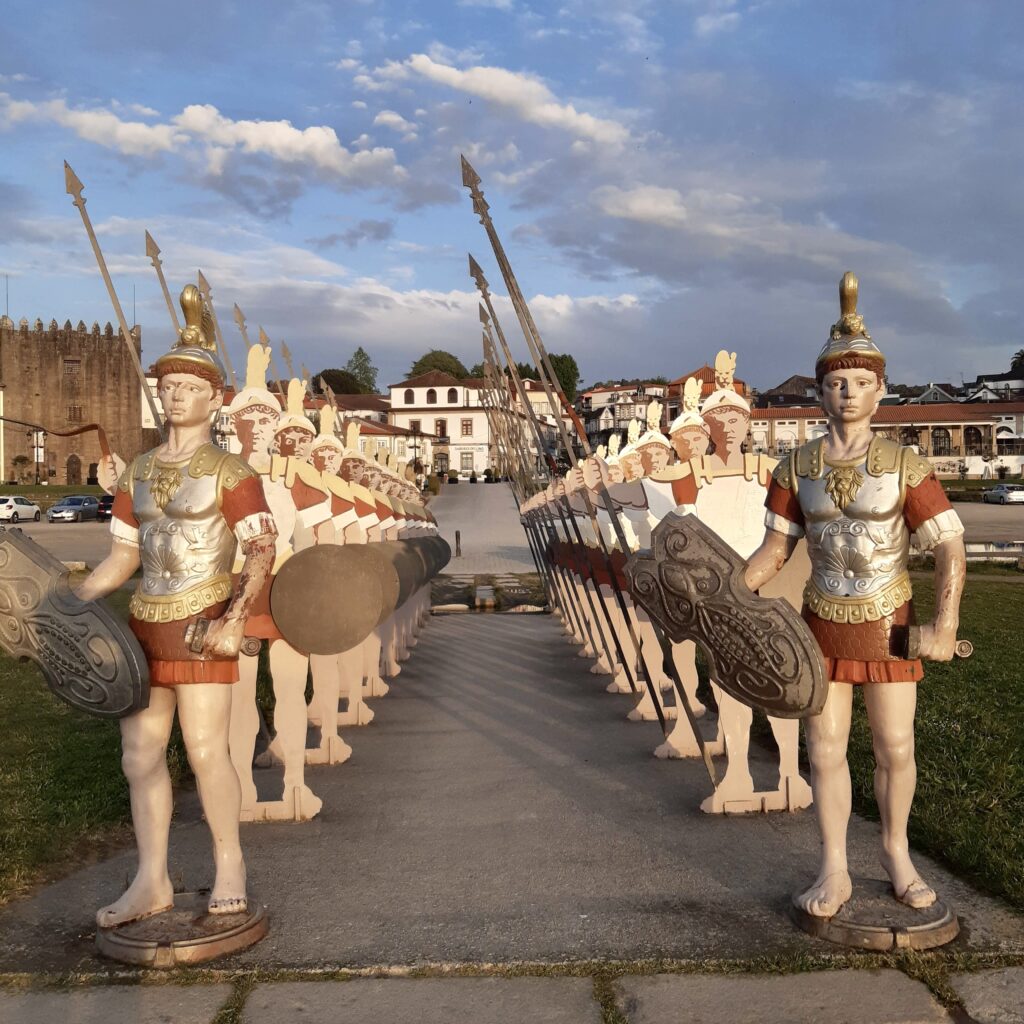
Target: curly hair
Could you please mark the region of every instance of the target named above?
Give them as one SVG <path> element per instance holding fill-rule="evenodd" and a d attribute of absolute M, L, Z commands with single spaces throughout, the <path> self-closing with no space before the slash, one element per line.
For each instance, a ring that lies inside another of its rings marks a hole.
<path fill-rule="evenodd" d="M 219 391 L 223 392 L 226 384 L 212 367 L 207 368 L 190 359 L 178 359 L 172 357 L 159 360 L 156 366 L 157 383 L 165 376 L 172 373 L 187 374 L 198 377 L 211 385 L 215 392 Z"/>
<path fill-rule="evenodd" d="M 840 355 L 823 361 L 816 366 L 816 383 L 820 387 L 826 373 L 842 370 L 863 369 L 873 371 L 877 378 L 879 385 L 884 384 L 885 368 L 886 364 L 884 358 L 862 355 Z"/>

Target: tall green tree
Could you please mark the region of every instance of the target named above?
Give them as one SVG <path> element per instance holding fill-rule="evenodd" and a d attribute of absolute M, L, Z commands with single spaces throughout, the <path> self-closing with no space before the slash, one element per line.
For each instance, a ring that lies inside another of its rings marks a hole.
<path fill-rule="evenodd" d="M 323 369 L 314 378 L 312 385 L 315 391 L 319 389 L 319 378 L 322 377 L 329 388 L 336 394 L 360 394 L 365 393 L 361 383 L 348 369 L 335 368 Z"/>
<path fill-rule="evenodd" d="M 550 354 L 551 365 L 565 395 L 570 404 L 575 399 L 579 385 L 581 381 L 579 369 L 575 359 L 571 354 Z"/>
<path fill-rule="evenodd" d="M 378 370 L 372 363 L 369 356 L 362 346 L 359 346 L 344 367 L 359 383 L 362 389 L 362 393 L 375 394 L 377 389 L 377 380 Z"/>
<path fill-rule="evenodd" d="M 432 370 L 438 370 L 449 374 L 458 379 L 464 379 L 469 376 L 469 372 L 461 361 L 455 356 L 444 350 L 435 349 L 429 351 L 414 362 L 409 372 L 409 377 L 414 377 Z"/>

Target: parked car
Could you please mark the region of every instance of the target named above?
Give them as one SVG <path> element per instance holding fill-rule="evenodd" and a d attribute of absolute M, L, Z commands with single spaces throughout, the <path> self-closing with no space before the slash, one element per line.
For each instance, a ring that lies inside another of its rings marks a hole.
<path fill-rule="evenodd" d="M 105 494 L 99 497 L 99 504 L 97 514 L 98 521 L 109 521 L 112 517 L 112 507 L 114 500 L 114 496 L 110 494 Z"/>
<path fill-rule="evenodd" d="M 41 512 L 38 505 L 21 496 L 0 497 L 0 520 L 15 523 L 24 520 L 30 520 L 39 521 L 41 517 Z"/>
<path fill-rule="evenodd" d="M 995 503 L 1003 505 L 1011 503 L 1024 504 L 1024 485 L 1003 483 L 982 492 L 982 502 L 987 503 Z"/>
<path fill-rule="evenodd" d="M 62 499 L 47 510 L 47 522 L 78 522 L 98 519 L 99 503 L 97 497 L 86 495 L 72 495 Z"/>

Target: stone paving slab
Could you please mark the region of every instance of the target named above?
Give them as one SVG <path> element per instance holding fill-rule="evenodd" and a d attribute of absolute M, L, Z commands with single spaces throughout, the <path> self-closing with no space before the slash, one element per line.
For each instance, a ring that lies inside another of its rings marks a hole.
<path fill-rule="evenodd" d="M 25 992 L 0 992 L 0 1020 L 6 1024 L 129 1024 L 210 1024 L 232 993 L 232 986 L 225 984 L 186 986 L 164 985 L 81 988 L 69 991 Z"/>
<path fill-rule="evenodd" d="M 1024 1024 L 1024 966 L 1000 969 L 986 970 L 970 974 L 957 974 L 952 976 L 951 982 L 969 1015 L 976 1024 Z"/>
<path fill-rule="evenodd" d="M 601 1024 L 600 1006 L 593 998 L 593 982 L 588 978 L 436 978 L 432 979 L 372 979 L 348 981 L 281 983 L 257 986 L 248 997 L 242 1016 L 243 1024 L 275 1024 L 299 1020 L 307 1024 L 489 1024 Z"/>
<path fill-rule="evenodd" d="M 687 974 L 625 977 L 615 983 L 618 1007 L 631 1024 L 798 1024 L 853 1024 L 858 1021 L 873 1024 L 950 1024 L 952 1019 L 924 985 L 895 970 L 864 971 L 852 970 L 785 975 L 701 975 Z"/>

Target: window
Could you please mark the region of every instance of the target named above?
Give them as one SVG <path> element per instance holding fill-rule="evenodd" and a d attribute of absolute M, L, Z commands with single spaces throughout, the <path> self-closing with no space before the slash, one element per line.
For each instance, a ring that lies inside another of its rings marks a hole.
<path fill-rule="evenodd" d="M 458 394 L 457 389 L 453 387 L 448 389 L 447 395 L 447 399 L 448 403 L 453 404 L 458 404 Z"/>
<path fill-rule="evenodd" d="M 461 452 L 461 470 L 464 472 L 472 472 L 474 468 L 473 461 L 473 452 Z"/>
<path fill-rule="evenodd" d="M 399 438 L 396 442 L 396 455 L 401 458 L 404 458 L 406 454 L 406 440 Z"/>
<path fill-rule="evenodd" d="M 413 434 L 421 432 L 421 421 L 418 419 L 410 419 L 409 424 L 409 429 Z"/>
<path fill-rule="evenodd" d="M 67 422 L 76 423 L 82 422 L 82 407 L 77 405 L 67 407 Z"/>
<path fill-rule="evenodd" d="M 447 419 L 436 419 L 434 425 L 434 433 L 437 435 L 442 437 L 447 436 Z"/>
<path fill-rule="evenodd" d="M 359 447 L 361 453 L 365 454 L 367 450 L 367 438 L 360 438 Z"/>
<path fill-rule="evenodd" d="M 463 418 L 461 421 L 461 436 L 468 437 L 472 436 L 473 432 L 473 422 L 472 418 Z"/>
<path fill-rule="evenodd" d="M 952 454 L 951 436 L 948 430 L 942 427 L 932 428 L 931 436 L 932 444 L 932 454 L 936 456 L 948 456 Z"/>
<path fill-rule="evenodd" d="M 413 389 L 406 389 L 404 392 L 404 404 L 414 404 L 415 398 Z"/>
<path fill-rule="evenodd" d="M 435 389 L 432 388 L 427 390 L 426 397 L 426 404 L 437 405 L 437 393 Z"/>
<path fill-rule="evenodd" d="M 77 382 L 80 376 L 81 364 L 81 359 L 64 359 L 63 364 L 63 373 L 66 380 Z"/>

